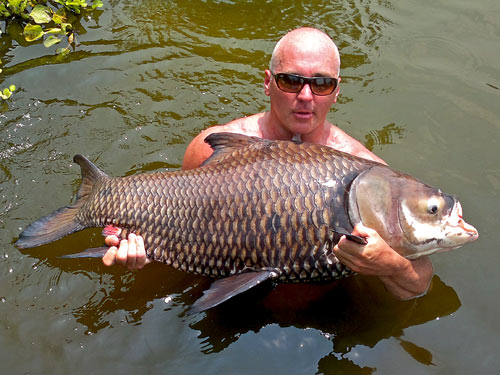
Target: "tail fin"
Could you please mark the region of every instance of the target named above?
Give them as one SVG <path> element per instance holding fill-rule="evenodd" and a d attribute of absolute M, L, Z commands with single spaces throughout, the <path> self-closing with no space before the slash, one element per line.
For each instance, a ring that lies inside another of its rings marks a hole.
<path fill-rule="evenodd" d="M 76 216 L 82 205 L 86 202 L 94 184 L 98 179 L 108 176 L 82 155 L 76 155 L 73 160 L 81 166 L 82 182 L 76 197 L 76 201 L 74 205 L 61 208 L 49 215 L 41 218 L 29 225 L 20 235 L 18 240 L 15 245 L 19 248 L 29 248 L 38 246 L 52 242 L 74 232 L 84 229 L 87 227 L 76 220 Z"/>

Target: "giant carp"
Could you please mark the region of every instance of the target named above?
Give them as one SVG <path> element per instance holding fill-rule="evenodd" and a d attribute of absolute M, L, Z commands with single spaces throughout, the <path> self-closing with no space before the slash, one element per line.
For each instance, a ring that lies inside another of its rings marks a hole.
<path fill-rule="evenodd" d="M 214 306 L 268 279 L 280 282 L 309 282 L 336 279 L 353 273 L 337 260 L 332 250 L 343 234 L 360 243 L 362 238 L 350 235 L 355 225 L 360 222 L 376 230 L 387 243 L 400 254 L 410 259 L 440 251 L 453 249 L 478 238 L 478 231 L 462 219 L 462 207 L 456 198 L 431 187 L 408 175 L 376 162 L 353 156 L 322 145 L 288 141 L 274 141 L 228 133 L 210 134 L 205 140 L 214 150 L 213 155 L 198 169 L 133 175 L 121 178 L 109 177 L 83 156 L 77 154 L 73 159 L 81 168 L 82 182 L 73 205 L 64 207 L 32 223 L 20 235 L 16 245 L 20 248 L 29 248 L 48 243 L 85 228 L 112 226 L 120 229 L 123 239 L 131 232 L 144 236 L 147 257 L 184 271 L 218 278 L 193 306 L 191 311 L 201 311 Z M 80 253 L 73 256 L 102 256 L 104 247 L 94 251 Z"/>

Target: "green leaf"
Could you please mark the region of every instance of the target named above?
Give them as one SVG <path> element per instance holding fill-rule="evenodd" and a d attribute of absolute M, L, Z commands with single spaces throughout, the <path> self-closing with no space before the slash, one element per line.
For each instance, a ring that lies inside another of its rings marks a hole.
<path fill-rule="evenodd" d="M 61 28 L 50 28 L 45 30 L 45 34 L 65 34 Z"/>
<path fill-rule="evenodd" d="M 23 0 L 8 0 L 10 8 L 11 7 L 18 7 Z"/>
<path fill-rule="evenodd" d="M 9 88 L 10 91 L 13 92 L 16 90 L 16 86 L 14 85 L 10 85 Z"/>
<path fill-rule="evenodd" d="M 52 20 L 50 7 L 49 9 L 48 7 L 41 5 L 38 5 L 34 6 L 30 14 L 31 18 L 38 24 L 48 23 Z"/>
<path fill-rule="evenodd" d="M 11 94 L 12 94 L 10 90 L 7 88 L 5 88 L 2 93 L 2 95 L 1 95 L 3 99 L 7 99 L 10 98 Z"/>
<path fill-rule="evenodd" d="M 7 18 L 10 17 L 10 13 L 7 9 L 5 4 L 3 3 L 4 2 L 0 3 L 0 16 Z"/>
<path fill-rule="evenodd" d="M 10 11 L 8 10 L 7 9 L 4 4 L 0 4 L 0 16 L 1 16 L 5 18 L 9 18 L 11 15 Z"/>
<path fill-rule="evenodd" d="M 66 12 L 64 8 L 60 8 L 52 17 L 53 21 L 57 24 L 60 24 L 66 21 L 67 17 Z"/>
<path fill-rule="evenodd" d="M 45 47 L 49 48 L 51 46 L 60 42 L 62 40 L 52 35 L 49 36 L 49 37 L 45 39 L 43 43 Z"/>
<path fill-rule="evenodd" d="M 103 7 L 103 2 L 100 0 L 94 0 L 92 5 L 92 9 L 95 9 L 99 7 Z"/>
<path fill-rule="evenodd" d="M 87 4 L 85 0 L 65 0 L 64 2 L 64 6 L 71 11 L 77 14 L 80 14 L 81 8 L 86 8 L 87 6 Z"/>
<path fill-rule="evenodd" d="M 35 25 L 27 24 L 24 29 L 23 33 L 25 37 L 26 41 L 31 42 L 41 38 L 44 34 L 44 33 L 41 26 L 39 25 Z"/>
<path fill-rule="evenodd" d="M 69 23 L 61 23 L 61 25 L 60 25 L 62 30 L 64 34 L 68 32 L 67 30 L 70 29 L 72 29 L 72 25 Z"/>

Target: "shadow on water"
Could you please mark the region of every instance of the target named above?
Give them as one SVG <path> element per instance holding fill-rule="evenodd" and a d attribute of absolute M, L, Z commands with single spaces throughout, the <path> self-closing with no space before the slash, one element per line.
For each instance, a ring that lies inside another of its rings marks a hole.
<path fill-rule="evenodd" d="M 174 311 L 174 307 L 181 307 L 180 317 L 194 330 L 199 332 L 200 351 L 208 355 L 222 352 L 247 332 L 257 332 L 269 325 L 276 324 L 282 327 L 295 327 L 301 329 L 314 329 L 331 342 L 333 350 L 318 361 L 318 373 L 326 374 L 333 369 L 338 373 L 361 374 L 372 374 L 376 368 L 361 367 L 351 359 L 353 349 L 360 346 L 373 348 L 381 340 L 394 338 L 415 361 L 428 366 L 434 365 L 432 351 L 404 339 L 404 330 L 452 314 L 460 308 L 461 303 L 455 291 L 434 275 L 428 295 L 414 300 L 399 301 L 390 296 L 379 282 L 370 277 L 356 276 L 325 284 L 279 284 L 265 283 L 214 308 L 202 313 L 191 323 L 187 316 L 188 309 L 210 284 L 211 279 L 185 273 L 155 262 L 140 271 L 125 271 L 120 267 L 104 267 L 98 259 L 62 259 L 57 257 L 88 242 L 90 232 L 91 242 L 100 241 L 99 230 L 91 229 L 76 234 L 52 244 L 22 252 L 31 256 L 50 253 L 50 257 L 39 257 L 52 266 L 73 274 L 84 273 L 95 279 L 97 274 L 101 284 L 83 305 L 74 308 L 71 312 L 77 322 L 87 327 L 89 333 L 95 333 L 113 325 L 111 317 L 117 311 L 125 312 L 124 320 L 128 324 L 140 324 L 145 313 L 155 306 L 155 301 L 166 299 L 165 312 Z M 90 247 L 100 245 L 92 242 Z"/>

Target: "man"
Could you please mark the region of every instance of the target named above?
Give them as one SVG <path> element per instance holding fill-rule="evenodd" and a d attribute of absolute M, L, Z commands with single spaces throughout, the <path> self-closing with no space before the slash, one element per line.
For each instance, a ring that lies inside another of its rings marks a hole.
<path fill-rule="evenodd" d="M 225 125 L 215 126 L 205 130 L 192 140 L 186 151 L 182 165 L 183 169 L 196 168 L 213 153 L 211 149 L 204 141 L 207 135 L 217 132 L 231 132 L 277 140 L 289 140 L 295 137 L 305 142 L 318 143 L 358 156 L 384 163 L 385 162 L 369 151 L 360 143 L 326 120 L 330 107 L 336 102 L 339 92 L 340 57 L 336 46 L 329 36 L 319 30 L 311 28 L 299 28 L 288 33 L 278 42 L 273 52 L 269 70 L 265 71 L 265 94 L 270 97 L 270 111 L 235 120 Z M 426 256 L 410 261 L 396 253 L 375 231 L 360 224 L 354 228 L 353 234 L 364 237 L 367 241 L 367 245 L 361 245 L 342 237 L 333 250 L 338 259 L 352 270 L 361 274 L 377 276 L 391 294 L 401 299 L 406 299 L 425 294 L 429 286 L 433 271 L 432 264 Z M 118 241 L 118 237 L 110 236 L 105 239 L 108 246 L 112 246 L 103 259 L 105 265 L 119 264 L 134 268 L 141 268 L 150 261 L 146 257 L 142 237 L 131 234 L 127 240 Z"/>

